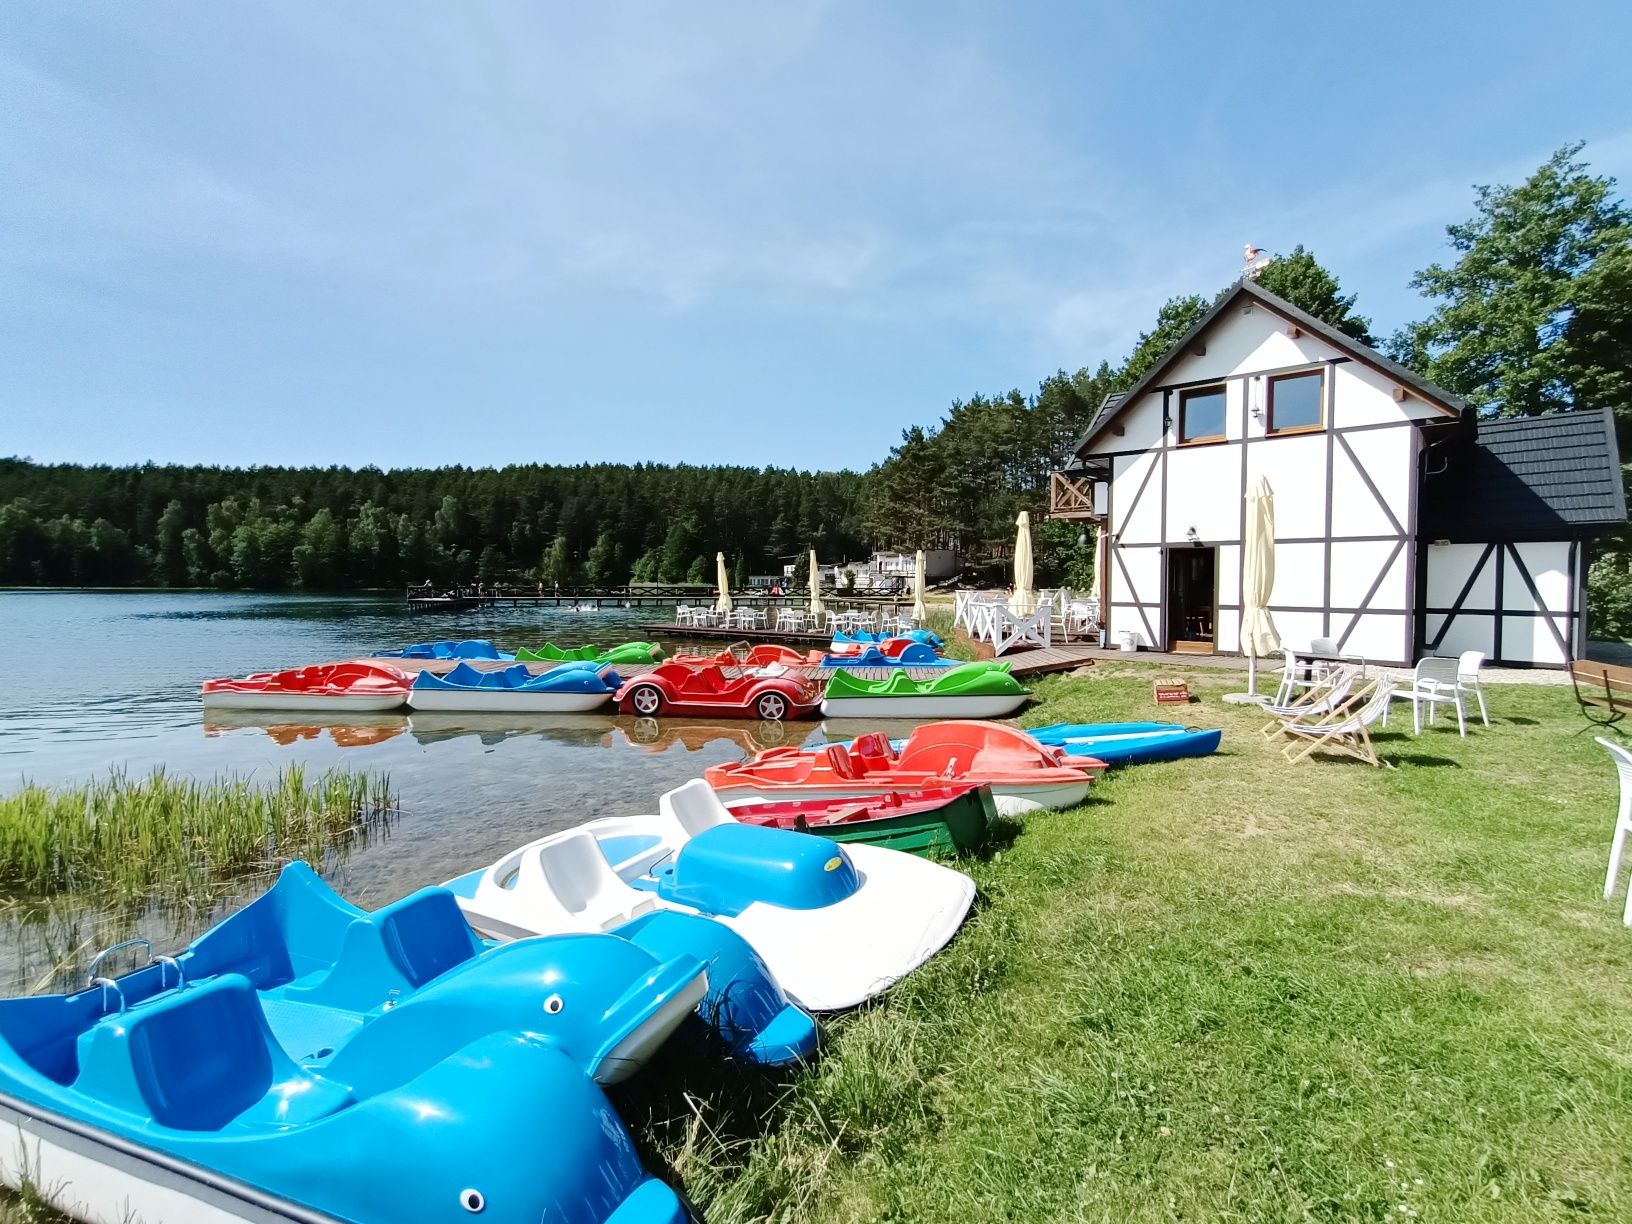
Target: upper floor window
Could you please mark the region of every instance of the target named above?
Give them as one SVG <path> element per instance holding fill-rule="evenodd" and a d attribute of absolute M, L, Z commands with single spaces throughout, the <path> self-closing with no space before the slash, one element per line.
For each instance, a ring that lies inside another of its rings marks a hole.
<path fill-rule="evenodd" d="M 1221 385 L 1180 391 L 1179 420 L 1179 442 L 1223 441 L 1225 434 L 1226 406 L 1225 388 Z"/>
<path fill-rule="evenodd" d="M 1273 376 L 1268 379 L 1267 400 L 1267 431 L 1271 434 L 1320 429 L 1324 426 L 1324 370 L 1317 370 Z"/>

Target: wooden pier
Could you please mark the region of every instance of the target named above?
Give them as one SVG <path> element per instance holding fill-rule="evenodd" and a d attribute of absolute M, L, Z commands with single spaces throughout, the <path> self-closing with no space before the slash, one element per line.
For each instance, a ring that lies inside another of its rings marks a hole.
<path fill-rule="evenodd" d="M 406 587 L 405 598 L 410 611 L 463 611 L 481 608 L 512 607 L 573 608 L 658 608 L 690 603 L 712 607 L 718 596 L 716 588 L 664 585 L 645 585 L 607 588 L 551 588 L 501 587 L 479 591 L 463 587 L 450 591 L 428 591 L 423 587 Z M 734 605 L 771 610 L 783 608 L 804 609 L 809 601 L 808 591 L 779 595 L 757 589 L 731 594 Z M 911 597 L 824 592 L 823 598 L 837 604 L 868 608 L 892 614 L 911 607 Z"/>

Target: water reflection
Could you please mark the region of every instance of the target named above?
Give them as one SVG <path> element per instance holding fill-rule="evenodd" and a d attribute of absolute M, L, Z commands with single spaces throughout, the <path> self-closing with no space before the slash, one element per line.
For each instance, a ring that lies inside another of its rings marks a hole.
<path fill-rule="evenodd" d="M 535 738 L 574 747 L 595 747 L 601 744 L 605 730 L 613 720 L 606 716 L 590 714 L 569 714 L 438 711 L 415 712 L 408 717 L 409 730 L 415 741 L 424 746 L 470 736 L 490 748 L 510 739 Z"/>
<path fill-rule="evenodd" d="M 406 716 L 395 714 L 349 714 L 333 722 L 301 713 L 297 720 L 286 714 L 263 711 L 211 711 L 202 726 L 206 738 L 215 738 L 246 730 L 262 732 L 276 744 L 287 747 L 303 741 L 315 741 L 326 737 L 337 748 L 366 747 L 382 743 L 405 732 L 409 725 Z"/>
<path fill-rule="evenodd" d="M 691 719 L 623 718 L 601 738 L 604 746 L 632 746 L 649 753 L 663 753 L 678 745 L 686 752 L 695 752 L 721 742 L 734 745 L 745 754 L 752 755 L 773 747 L 802 744 L 812 731 L 809 723 L 772 721 L 706 721 Z"/>

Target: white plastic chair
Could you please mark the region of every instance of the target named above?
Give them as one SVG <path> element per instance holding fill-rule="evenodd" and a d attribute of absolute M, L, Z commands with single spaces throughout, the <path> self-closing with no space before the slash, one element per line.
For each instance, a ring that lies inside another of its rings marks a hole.
<path fill-rule="evenodd" d="M 675 623 L 682 625 L 689 625 L 693 623 L 694 610 L 688 605 L 681 604 L 676 606 L 675 611 Z"/>
<path fill-rule="evenodd" d="M 1450 704 L 1456 712 L 1459 734 L 1466 737 L 1466 713 L 1459 681 L 1460 659 L 1433 656 L 1420 660 L 1414 671 L 1411 687 L 1400 695 L 1412 700 L 1414 732 L 1420 734 L 1422 727 L 1422 709 L 1427 706 L 1429 724 L 1433 722 L 1440 704 Z"/>
<path fill-rule="evenodd" d="M 1480 681 L 1479 674 L 1486 657 L 1483 651 L 1469 650 L 1461 653 L 1457 660 L 1457 687 L 1460 694 L 1476 697 L 1482 721 L 1487 728 L 1490 724 L 1485 696 Z"/>
<path fill-rule="evenodd" d="M 1598 743 L 1609 751 L 1617 769 L 1619 784 L 1619 805 L 1615 828 L 1612 839 L 1604 892 L 1605 900 L 1613 898 L 1622 856 L 1628 836 L 1632 833 L 1632 753 L 1622 746 L 1602 737 L 1595 737 Z M 1623 913 L 1623 924 L 1632 928 L 1632 884 L 1629 884 L 1627 899 Z"/>

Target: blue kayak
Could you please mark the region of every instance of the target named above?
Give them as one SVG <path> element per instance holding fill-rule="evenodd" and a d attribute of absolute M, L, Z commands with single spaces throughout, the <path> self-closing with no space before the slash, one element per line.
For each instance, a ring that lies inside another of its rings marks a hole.
<path fill-rule="evenodd" d="M 1092 757 L 1111 765 L 1146 763 L 1209 755 L 1218 748 L 1223 732 L 1218 729 L 1197 729 L 1174 724 L 1152 723 L 1110 723 L 1106 724 L 1059 724 L 1024 730 L 1041 745 L 1065 749 L 1068 756 Z"/>
<path fill-rule="evenodd" d="M 337 1219 L 363 1224 L 476 1215 L 512 1224 L 548 1219 L 676 1224 L 686 1217 L 674 1193 L 645 1173 L 623 1124 L 598 1085 L 627 1075 L 626 1062 L 674 1030 L 706 988 L 704 966 L 691 956 L 660 958 L 616 936 L 586 934 L 488 947 L 472 934 L 450 892 L 431 887 L 370 914 L 348 904 L 299 863 L 287 867 L 271 891 L 205 933 L 186 951 L 73 994 L 0 1000 L 0 1107 L 29 1121 L 34 1177 L 48 1188 L 54 1169 L 77 1171 L 69 1197 L 101 1218 L 191 1218 L 202 1207 L 226 1204 L 234 1218 Z"/>
<path fill-rule="evenodd" d="M 1222 730 L 1190 728 L 1175 724 L 1149 723 L 1124 723 L 1120 724 L 1060 724 L 1022 730 L 1043 746 L 1064 748 L 1068 757 L 1092 757 L 1112 766 L 1167 761 L 1212 754 L 1221 742 Z M 892 750 L 899 752 L 906 743 L 905 739 L 891 739 Z M 803 752 L 814 753 L 828 746 L 824 743 L 802 748 Z M 851 741 L 838 741 L 848 746 Z"/>

